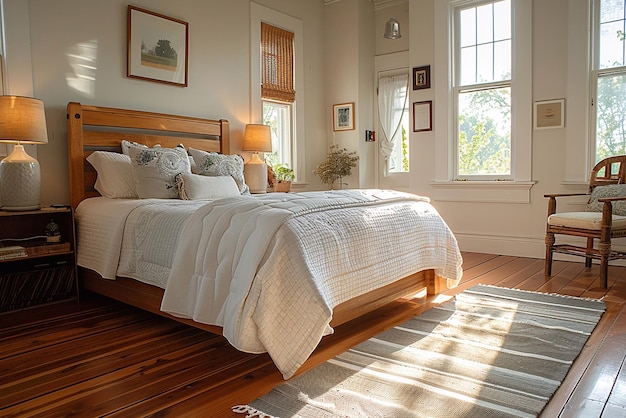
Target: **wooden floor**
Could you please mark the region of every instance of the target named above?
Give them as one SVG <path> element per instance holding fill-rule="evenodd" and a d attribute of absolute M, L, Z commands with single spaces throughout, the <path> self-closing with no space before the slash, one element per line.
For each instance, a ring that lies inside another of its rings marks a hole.
<path fill-rule="evenodd" d="M 19 315 L 0 315 L 0 417 L 45 416 L 117 416 L 124 417 L 147 416 L 195 417 L 232 416 L 230 406 L 248 402 L 283 381 L 267 355 L 250 355 L 233 350 L 222 338 L 106 300 L 84 297 L 80 306 L 57 306 L 52 309 L 24 312 Z M 542 414 L 546 417 L 626 417 L 626 267 L 610 267 L 608 292 L 599 289 L 599 271 L 597 265 L 587 271 L 581 263 L 554 262 L 552 279 L 546 281 L 543 274 L 543 260 L 473 253 L 464 253 L 464 277 L 459 287 L 443 295 L 450 296 L 473 285 L 481 283 L 528 290 L 604 299 L 607 310 L 567 377 Z M 310 368 L 341 351 L 442 301 L 441 297 L 399 302 L 366 317 L 338 327 L 335 334 L 325 339 L 304 368 Z"/>

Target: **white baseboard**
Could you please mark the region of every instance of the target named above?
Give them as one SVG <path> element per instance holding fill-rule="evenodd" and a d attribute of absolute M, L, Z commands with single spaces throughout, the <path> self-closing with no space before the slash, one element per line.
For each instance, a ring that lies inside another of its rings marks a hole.
<path fill-rule="evenodd" d="M 455 234 L 460 250 L 463 251 L 512 256 L 545 259 L 545 242 L 544 237 L 538 238 L 527 238 L 464 234 Z M 554 259 L 559 260 L 577 262 L 584 262 L 584 258 L 562 254 L 554 254 Z M 626 266 L 626 260 L 616 260 L 609 262 L 612 265 Z M 620 246 L 615 247 L 622 251 L 626 251 L 626 247 Z M 580 246 L 580 242 L 572 241 Z"/>

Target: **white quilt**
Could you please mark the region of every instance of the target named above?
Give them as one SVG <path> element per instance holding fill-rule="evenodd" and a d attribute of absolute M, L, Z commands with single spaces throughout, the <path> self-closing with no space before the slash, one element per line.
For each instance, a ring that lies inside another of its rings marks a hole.
<path fill-rule="evenodd" d="M 374 190 L 349 190 L 343 191 L 247 196 L 219 200 L 201 207 L 188 218 L 181 233 L 162 304 L 162 311 L 204 323 L 222 326 L 224 335 L 235 348 L 252 353 L 268 352 L 285 378 L 290 378 L 309 356 L 324 335 L 329 333 L 333 307 L 342 302 L 421 270 L 434 268 L 437 275 L 447 278 L 449 287 L 455 286 L 462 276 L 461 257 L 454 235 L 426 198 L 397 192 Z"/>

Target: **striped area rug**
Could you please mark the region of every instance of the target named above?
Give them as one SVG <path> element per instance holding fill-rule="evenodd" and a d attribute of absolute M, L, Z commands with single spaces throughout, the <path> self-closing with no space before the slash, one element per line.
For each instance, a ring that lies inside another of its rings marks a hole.
<path fill-rule="evenodd" d="M 232 410 L 253 417 L 533 417 L 540 413 L 562 381 L 605 310 L 605 305 L 601 301 L 478 285 L 464 291 L 448 302 L 433 308 L 401 325 L 380 334 L 346 352 L 283 384 L 248 405 L 236 405 Z"/>

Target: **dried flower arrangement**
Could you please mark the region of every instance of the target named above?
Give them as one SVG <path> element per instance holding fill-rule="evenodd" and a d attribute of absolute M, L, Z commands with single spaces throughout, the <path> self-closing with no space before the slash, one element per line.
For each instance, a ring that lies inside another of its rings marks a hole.
<path fill-rule="evenodd" d="M 339 180 L 339 189 L 343 187 L 342 179 L 344 176 L 351 175 L 351 169 L 356 166 L 359 158 L 355 151 L 349 152 L 345 148 L 341 148 L 336 144 L 330 146 L 330 149 L 326 159 L 313 171 L 313 174 L 318 175 L 323 183 L 328 184 L 330 188 L 335 181 Z"/>

